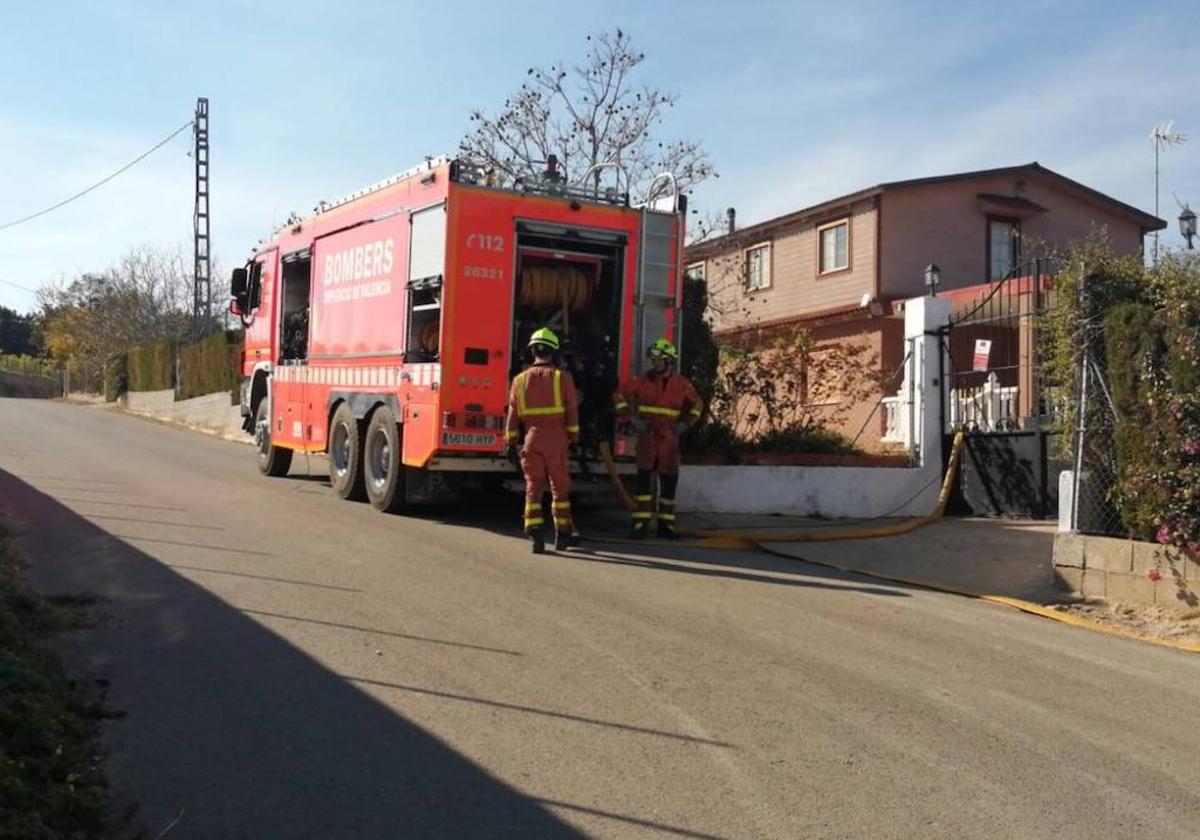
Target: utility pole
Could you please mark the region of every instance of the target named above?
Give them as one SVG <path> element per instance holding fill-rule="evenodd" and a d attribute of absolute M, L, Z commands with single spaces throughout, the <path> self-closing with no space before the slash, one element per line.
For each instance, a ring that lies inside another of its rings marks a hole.
<path fill-rule="evenodd" d="M 212 318 L 209 210 L 209 169 L 208 98 L 197 98 L 193 127 L 194 138 L 195 189 L 194 194 L 194 283 L 193 338 L 199 338 L 207 330 Z"/>

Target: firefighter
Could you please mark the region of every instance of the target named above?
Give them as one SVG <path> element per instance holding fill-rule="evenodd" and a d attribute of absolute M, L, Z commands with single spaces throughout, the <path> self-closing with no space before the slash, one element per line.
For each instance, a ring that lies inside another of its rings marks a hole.
<path fill-rule="evenodd" d="M 657 529 L 659 537 L 676 540 L 675 519 L 675 500 L 680 464 L 679 435 L 701 418 L 702 403 L 690 380 L 672 371 L 678 359 L 677 349 L 663 337 L 649 347 L 650 371 L 620 386 L 614 397 L 619 424 L 631 426 L 637 433 L 637 471 L 632 529 L 633 539 L 645 538 L 655 509 L 651 478 L 657 473 L 659 482 Z"/>
<path fill-rule="evenodd" d="M 510 457 L 518 454 L 526 485 L 524 528 L 533 545 L 533 553 L 544 553 L 542 498 L 548 482 L 551 491 L 556 535 L 555 548 L 561 551 L 577 543 L 569 502 L 570 480 L 568 460 L 569 450 L 577 444 L 579 436 L 578 406 L 575 386 L 571 374 L 554 367 L 554 355 L 560 348 L 558 336 L 550 329 L 542 328 L 534 332 L 528 344 L 534 363 L 515 377 L 510 392 L 505 432 L 505 439 Z"/>

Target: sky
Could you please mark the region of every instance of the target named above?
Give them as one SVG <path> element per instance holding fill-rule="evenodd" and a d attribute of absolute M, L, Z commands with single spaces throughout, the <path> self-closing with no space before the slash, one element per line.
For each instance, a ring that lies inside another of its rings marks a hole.
<path fill-rule="evenodd" d="M 752 223 L 878 182 L 1036 161 L 1148 212 L 1154 210 L 1152 127 L 1171 118 L 1189 140 L 1162 153 L 1160 216 L 1171 222 L 1162 245 L 1179 247 L 1177 199 L 1200 207 L 1200 17 L 1193 2 L 818 3 L 744 2 L 483 2 L 430 3 L 339 0 L 207 0 L 203 3 L 61 1 L 13 7 L 0 34 L 0 225 L 42 209 L 102 179 L 191 119 L 197 95 L 210 98 L 211 233 L 214 258 L 227 269 L 244 261 L 257 241 L 294 210 L 306 215 L 319 200 L 341 196 L 456 147 L 474 107 L 494 108 L 521 84 L 528 67 L 583 57 L 587 34 L 621 27 L 647 55 L 639 80 L 680 97 L 658 135 L 702 140 L 721 176 L 697 189 L 692 206 L 707 214 L 736 206 L 740 225 Z M 41 284 L 105 268 L 134 246 L 192 250 L 192 134 L 187 130 L 128 172 L 65 208 L 0 232 L 0 305 L 30 311 Z"/>

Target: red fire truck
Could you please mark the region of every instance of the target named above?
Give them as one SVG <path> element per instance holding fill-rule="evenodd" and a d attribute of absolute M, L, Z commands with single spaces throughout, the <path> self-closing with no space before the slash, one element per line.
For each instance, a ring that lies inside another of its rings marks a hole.
<path fill-rule="evenodd" d="M 619 458 L 629 450 L 615 436 L 611 394 L 620 379 L 640 370 L 648 343 L 663 335 L 677 341 L 685 203 L 669 175 L 662 176 L 660 197 L 652 206 L 634 207 L 615 189 L 566 187 L 551 159 L 544 174 L 500 188 L 481 167 L 440 157 L 318 209 L 314 216 L 286 225 L 233 275 L 231 309 L 246 325 L 242 402 L 246 430 L 255 436 L 259 468 L 268 476 L 286 475 L 295 453 L 328 452 L 331 485 L 343 499 L 368 499 L 379 510 L 395 511 L 412 502 L 441 498 L 473 480 L 511 475 L 515 468 L 502 457 L 504 412 L 511 378 L 522 368 L 527 337 L 540 326 L 553 328 L 563 340 L 562 365 L 573 373 L 579 389 L 583 444 L 573 470 L 600 469 L 596 454 L 601 441 L 613 441 Z"/>

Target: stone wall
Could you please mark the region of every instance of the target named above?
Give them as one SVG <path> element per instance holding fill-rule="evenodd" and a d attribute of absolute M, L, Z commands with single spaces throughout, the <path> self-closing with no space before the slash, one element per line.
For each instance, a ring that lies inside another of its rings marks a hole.
<path fill-rule="evenodd" d="M 1108 601 L 1186 609 L 1200 606 L 1200 561 L 1158 544 L 1072 533 L 1059 533 L 1055 538 L 1054 553 L 1055 571 L 1075 593 L 1084 597 L 1103 598 Z"/>

